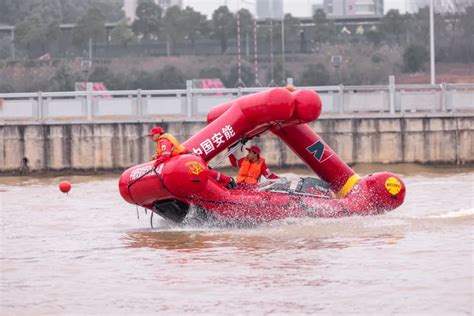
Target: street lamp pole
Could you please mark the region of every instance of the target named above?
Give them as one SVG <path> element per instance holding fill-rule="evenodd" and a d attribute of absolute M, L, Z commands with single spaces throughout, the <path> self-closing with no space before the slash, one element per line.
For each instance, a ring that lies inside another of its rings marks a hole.
<path fill-rule="evenodd" d="M 270 70 L 271 78 L 270 82 L 268 86 L 271 87 L 275 86 L 274 77 L 274 63 L 273 44 L 273 0 L 270 0 Z"/>
<path fill-rule="evenodd" d="M 430 73 L 431 77 L 430 84 L 434 85 L 435 83 L 435 61 L 434 40 L 434 19 L 433 4 L 433 0 L 430 0 Z"/>
<path fill-rule="evenodd" d="M 241 0 L 242 2 L 247 4 L 254 5 L 254 11 L 253 26 L 254 46 L 254 65 L 255 81 L 254 83 L 256 87 L 258 87 L 262 86 L 258 78 L 258 60 L 257 39 L 257 14 L 256 1 L 249 1 Z"/>

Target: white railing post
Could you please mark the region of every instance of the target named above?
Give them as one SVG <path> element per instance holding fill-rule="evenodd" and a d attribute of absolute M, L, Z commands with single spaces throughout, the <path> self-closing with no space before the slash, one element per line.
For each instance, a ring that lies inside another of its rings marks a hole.
<path fill-rule="evenodd" d="M 193 113 L 192 109 L 193 101 L 193 94 L 192 96 L 193 91 L 192 86 L 192 81 L 190 80 L 186 80 L 186 99 L 187 117 L 190 118 L 191 118 Z"/>
<path fill-rule="evenodd" d="M 415 112 L 446 113 L 460 111 L 474 112 L 471 101 L 474 94 L 474 84 L 454 84 L 440 83 L 436 85 L 396 85 L 394 78 L 390 76 L 388 85 L 382 86 L 348 86 L 340 85 L 325 87 L 299 87 L 303 89 L 316 89 L 323 94 L 329 105 L 328 112 L 335 114 L 346 115 L 357 111 L 361 113 L 381 109 L 381 114 L 398 115 L 403 115 L 409 112 Z M 86 122 L 101 117 L 106 118 L 108 110 L 97 107 L 108 104 L 114 100 L 95 99 L 95 95 L 100 94 L 93 91 L 93 83 L 87 83 L 85 91 L 12 93 L 0 93 L 0 98 L 4 99 L 3 105 L 0 109 L 0 119 L 16 119 L 20 116 L 26 120 L 55 120 L 73 116 Z M 146 118 L 156 113 L 178 115 L 184 119 L 193 117 L 198 112 L 197 108 L 207 108 L 215 101 L 210 98 L 197 99 L 202 95 L 209 93 L 217 95 L 223 95 L 219 92 L 215 93 L 208 90 L 194 89 L 190 80 L 186 89 L 149 92 L 141 89 L 109 92 L 111 96 L 117 96 L 120 109 L 127 109 L 125 113 L 119 115 L 126 119 Z M 216 101 L 236 98 L 237 94 L 241 95 L 261 91 L 263 88 L 252 88 L 238 87 L 231 89 L 225 89 L 223 97 L 217 97 Z M 370 100 L 375 96 L 377 101 L 376 107 L 357 107 L 364 99 L 367 94 Z M 153 108 L 161 103 L 161 99 L 165 104 L 174 104 L 175 108 Z M 58 109 L 56 105 L 63 101 L 72 107 Z M 383 103 L 382 107 L 377 103 Z M 127 101 L 122 99 L 128 97 Z M 291 84 L 290 80 L 286 81 Z"/>
<path fill-rule="evenodd" d="M 442 83 L 440 84 L 441 92 L 441 96 L 440 94 L 441 100 L 441 111 L 443 112 L 447 112 L 447 98 L 446 83 Z"/>
<path fill-rule="evenodd" d="M 344 86 L 341 84 L 340 84 L 338 89 L 339 95 L 339 105 L 338 103 L 339 109 L 339 113 L 342 114 L 344 113 Z"/>
<path fill-rule="evenodd" d="M 287 85 L 289 86 L 293 86 L 294 85 L 294 81 L 292 77 L 288 77 L 287 80 Z"/>
<path fill-rule="evenodd" d="M 395 77 L 393 76 L 389 76 L 389 87 L 388 85 L 389 93 L 389 104 L 390 114 L 395 114 Z"/>
<path fill-rule="evenodd" d="M 92 114 L 93 102 L 93 86 L 92 82 L 87 82 L 86 85 L 86 95 L 87 113 L 87 120 L 91 121 L 92 120 L 93 112 Z"/>
<path fill-rule="evenodd" d="M 39 120 L 43 120 L 44 116 L 43 99 L 42 95 L 42 91 L 39 91 L 38 94 L 38 118 Z"/>
<path fill-rule="evenodd" d="M 404 115 L 405 111 L 404 99 L 405 91 L 406 90 L 400 90 L 400 111 L 401 115 Z"/>
<path fill-rule="evenodd" d="M 136 113 L 138 118 L 141 118 L 143 113 L 142 112 L 142 91 L 141 89 L 137 89 L 137 94 L 136 107 Z"/>

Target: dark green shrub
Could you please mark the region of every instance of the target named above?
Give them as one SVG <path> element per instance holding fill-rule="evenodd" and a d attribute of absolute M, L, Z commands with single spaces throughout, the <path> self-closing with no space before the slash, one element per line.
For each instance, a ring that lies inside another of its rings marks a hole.
<path fill-rule="evenodd" d="M 424 65 L 428 60 L 428 52 L 426 48 L 422 46 L 414 44 L 407 47 L 404 52 L 403 56 L 404 70 L 407 72 L 417 72 L 424 69 Z"/>
<path fill-rule="evenodd" d="M 250 66 L 246 65 L 247 64 L 242 64 L 241 67 L 241 81 L 242 79 L 244 85 L 248 87 L 250 87 L 254 86 L 255 78 L 255 76 Z M 226 80 L 225 81 L 225 86 L 231 88 L 235 88 L 238 84 L 238 65 L 234 65 L 230 70 L 229 74 Z"/>
<path fill-rule="evenodd" d="M 157 73 L 157 83 L 158 87 L 155 89 L 185 89 L 186 85 L 186 79 L 184 74 L 177 67 L 167 65 Z"/>
<path fill-rule="evenodd" d="M 205 79 L 208 78 L 218 78 L 222 80 L 225 78 L 221 69 L 216 67 L 211 67 L 213 68 L 209 68 L 201 69 L 199 73 L 199 78 Z"/>
<path fill-rule="evenodd" d="M 329 72 L 323 64 L 319 63 L 315 65 L 313 64 L 305 66 L 306 70 L 302 74 L 301 79 L 298 83 L 298 85 L 309 86 L 319 86 L 326 85 L 330 84 L 330 76 Z"/>

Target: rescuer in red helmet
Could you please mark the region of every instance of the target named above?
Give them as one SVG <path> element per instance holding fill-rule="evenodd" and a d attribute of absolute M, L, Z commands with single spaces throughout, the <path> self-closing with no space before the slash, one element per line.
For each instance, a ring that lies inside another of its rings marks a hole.
<path fill-rule="evenodd" d="M 157 143 L 156 153 L 153 155 L 152 160 L 155 159 L 154 165 L 155 169 L 158 165 L 172 157 L 182 154 L 188 153 L 187 149 L 182 145 L 179 142 L 172 134 L 166 133 L 162 127 L 156 126 L 150 130 L 149 135 L 153 141 Z M 214 170 L 209 170 L 209 175 L 217 181 L 222 185 L 228 188 L 232 188 L 236 187 L 234 180 L 232 178 Z"/>
<path fill-rule="evenodd" d="M 238 184 L 247 184 L 252 185 L 257 184 L 258 180 L 262 175 L 269 179 L 277 179 L 280 177 L 275 174 L 271 172 L 265 163 L 265 159 L 260 157 L 261 150 L 258 146 L 252 146 L 247 148 L 248 154 L 237 161 L 236 157 L 232 153 L 229 157 L 231 163 L 233 167 L 239 167 L 239 173 L 236 179 Z"/>
<path fill-rule="evenodd" d="M 162 127 L 156 126 L 150 130 L 148 135 L 153 141 L 157 143 L 156 149 L 156 153 L 153 155 L 152 160 L 155 159 L 154 166 L 155 167 L 170 158 L 187 152 L 186 148 L 182 145 L 179 142 L 172 134 L 166 133 Z"/>

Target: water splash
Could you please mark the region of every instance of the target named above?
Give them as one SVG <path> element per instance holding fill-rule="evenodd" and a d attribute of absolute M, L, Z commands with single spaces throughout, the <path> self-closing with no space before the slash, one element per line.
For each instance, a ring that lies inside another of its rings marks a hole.
<path fill-rule="evenodd" d="M 455 211 L 451 211 L 443 214 L 429 216 L 428 218 L 450 218 L 467 217 L 474 216 L 474 208 L 469 208 L 467 209 L 460 209 Z"/>

